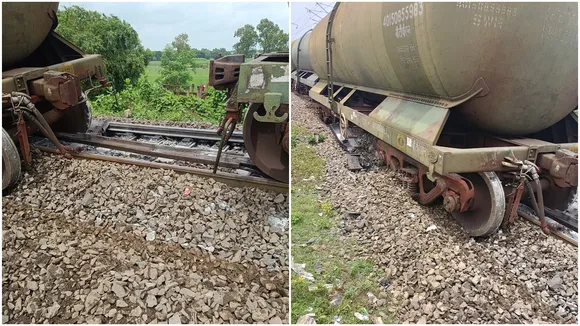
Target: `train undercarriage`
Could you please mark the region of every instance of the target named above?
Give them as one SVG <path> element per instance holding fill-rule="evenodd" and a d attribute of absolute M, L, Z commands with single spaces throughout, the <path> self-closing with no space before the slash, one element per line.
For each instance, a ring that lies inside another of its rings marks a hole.
<path fill-rule="evenodd" d="M 337 136 L 343 143 L 366 132 L 377 138 L 377 153 L 408 189 L 410 195 L 421 204 L 427 205 L 439 202 L 471 236 L 477 237 L 491 235 L 501 226 L 508 227 L 514 223 L 519 210 L 523 207 L 531 208 L 539 220 L 543 232 L 551 233 L 549 221 L 554 220 L 577 232 L 577 191 L 578 169 L 577 138 L 577 114 L 573 112 L 551 128 L 525 137 L 504 137 L 488 134 L 463 125 L 460 117 L 433 99 L 416 97 L 411 101 L 402 94 L 338 83 L 334 83 L 334 93 L 331 100 L 328 93 L 329 87 L 325 81 L 319 79 L 312 88 L 304 83 L 298 84 L 298 76 L 318 80 L 316 75 L 294 72 L 292 76 L 293 90 L 303 95 L 308 89 L 308 96 L 318 104 L 321 118 L 327 123 L 335 122 L 339 126 Z"/>
<path fill-rule="evenodd" d="M 54 32 L 50 32 L 39 48 L 13 68 L 9 67 L 2 74 L 3 180 L 3 190 L 14 185 L 18 180 L 22 168 L 28 169 L 32 161 L 28 136 L 38 132 L 52 141 L 63 155 L 67 156 L 68 149 L 60 144 L 54 132 L 85 132 L 91 124 L 91 109 L 87 95 L 93 90 L 108 85 L 101 55 L 86 55 L 78 48 Z M 87 82 L 89 86 L 84 92 L 81 88 L 81 81 Z M 19 156 L 17 148 L 21 151 Z"/>

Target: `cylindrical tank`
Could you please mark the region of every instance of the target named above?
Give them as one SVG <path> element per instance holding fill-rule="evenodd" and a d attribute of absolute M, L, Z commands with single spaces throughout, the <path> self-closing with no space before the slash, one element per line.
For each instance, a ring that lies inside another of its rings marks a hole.
<path fill-rule="evenodd" d="M 353 3 L 340 3 L 333 22 L 333 75 L 336 81 L 357 85 L 449 99 L 467 93 L 481 76 L 491 91 L 485 96 L 475 98 L 451 110 L 457 110 L 469 121 L 484 130 L 498 134 L 525 135 L 551 126 L 577 107 L 578 37 L 577 3 Z M 314 28 L 309 41 L 310 62 L 318 76 L 326 76 L 326 61 L 325 36 L 328 16 Z"/>
<path fill-rule="evenodd" d="M 10 66 L 25 58 L 40 46 L 50 31 L 53 21 L 49 15 L 52 15 L 52 11 L 57 12 L 58 6 L 58 2 L 46 2 L 42 3 L 28 2 L 2 2 L 2 62 L 4 66 Z"/>
<path fill-rule="evenodd" d="M 309 31 L 301 37 L 293 41 L 291 45 L 291 52 L 293 69 L 297 68 L 296 64 L 300 64 L 300 69 L 303 70 L 313 71 L 312 64 L 311 66 L 308 49 L 311 32 Z M 298 52 L 298 47 L 300 44 L 300 52 Z M 300 57 L 298 61 L 298 53 L 300 53 Z"/>

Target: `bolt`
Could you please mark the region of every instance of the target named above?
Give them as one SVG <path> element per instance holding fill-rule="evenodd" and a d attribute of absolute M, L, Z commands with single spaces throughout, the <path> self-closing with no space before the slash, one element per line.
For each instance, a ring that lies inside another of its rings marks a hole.
<path fill-rule="evenodd" d="M 437 162 L 438 160 L 438 158 L 436 154 L 432 152 L 429 152 L 428 156 L 429 162 L 433 164 Z"/>
<path fill-rule="evenodd" d="M 444 209 L 449 212 L 453 212 L 458 210 L 458 204 L 455 199 L 454 196 L 450 195 L 448 195 L 444 197 L 444 201 L 443 206 L 444 204 Z"/>

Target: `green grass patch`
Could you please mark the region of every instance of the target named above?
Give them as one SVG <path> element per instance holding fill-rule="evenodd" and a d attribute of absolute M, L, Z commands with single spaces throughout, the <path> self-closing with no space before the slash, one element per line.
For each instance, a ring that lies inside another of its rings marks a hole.
<path fill-rule="evenodd" d="M 355 312 L 368 311 L 369 317 L 383 315 L 383 322 L 393 322 L 392 313 L 388 312 L 386 305 L 378 307 L 369 304 L 367 293 L 371 291 L 377 298 L 382 289 L 379 283 L 382 274 L 373 261 L 360 258 L 356 254 L 357 243 L 353 241 L 338 241 L 341 231 L 338 225 L 338 213 L 332 204 L 322 199 L 315 185 L 322 178 L 326 163 L 324 159 L 319 157 L 314 146 L 308 144 L 310 134 L 307 129 L 292 123 L 293 146 L 292 151 L 292 187 L 291 191 L 292 201 L 291 219 L 292 229 L 292 250 L 293 262 L 306 265 L 305 270 L 313 274 L 315 281 L 311 282 L 292 271 L 292 302 L 291 321 L 295 324 L 299 317 L 308 313 L 315 313 L 315 318 L 318 324 L 333 324 L 335 315 L 341 317 L 341 323 L 372 323 L 372 320 L 362 321 L 353 316 Z"/>
<path fill-rule="evenodd" d="M 196 86 L 202 85 L 202 84 L 207 86 L 209 78 L 209 60 L 204 58 L 196 58 L 194 59 L 196 67 L 192 74 L 189 84 L 192 84 Z M 151 61 L 145 69 L 145 74 L 147 78 L 151 83 L 157 81 L 161 74 L 161 61 Z"/>
<path fill-rule="evenodd" d="M 145 75 L 149 82 L 154 82 L 158 79 L 161 74 L 161 61 L 150 61 L 148 65 L 146 66 L 145 71 Z"/>
<path fill-rule="evenodd" d="M 326 160 L 318 156 L 315 148 L 307 143 L 308 132 L 303 128 L 292 123 L 291 130 L 292 162 L 292 179 L 294 184 L 299 184 L 306 186 L 322 176 Z M 308 179 L 310 181 L 304 181 L 304 179 Z"/>

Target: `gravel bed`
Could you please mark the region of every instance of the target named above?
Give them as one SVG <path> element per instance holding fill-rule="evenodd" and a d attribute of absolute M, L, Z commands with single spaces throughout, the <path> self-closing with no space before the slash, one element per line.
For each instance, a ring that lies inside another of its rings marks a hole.
<path fill-rule="evenodd" d="M 25 174 L 19 185 L 3 198 L 3 321 L 13 323 L 149 323 L 153 322 L 170 323 L 287 323 L 289 306 L 288 289 L 288 204 L 286 195 L 253 188 L 233 188 L 213 180 L 167 170 L 144 168 L 107 162 L 64 158 L 35 151 L 33 171 Z"/>
<path fill-rule="evenodd" d="M 359 212 L 360 216 L 345 213 L 339 218 L 344 237 L 359 242 L 359 257 L 371 258 L 393 282 L 388 288 L 389 304 L 397 309 L 397 319 L 401 323 L 578 323 L 578 259 L 577 248 L 555 238 L 545 236 L 538 227 L 519 219 L 510 233 L 499 232 L 487 238 L 476 240 L 468 236 L 441 206 L 422 207 L 408 196 L 391 173 L 381 166 L 373 165 L 365 171 L 351 173 L 346 166 L 346 155 L 329 130 L 319 119 L 314 106 L 302 97 L 292 94 L 292 121 L 315 133 L 324 134 L 327 140 L 317 146 L 318 155 L 327 159 L 326 179 L 318 185 L 319 192 L 344 212 Z M 359 150 L 366 162 L 373 162 L 374 148 L 368 138 Z"/>

